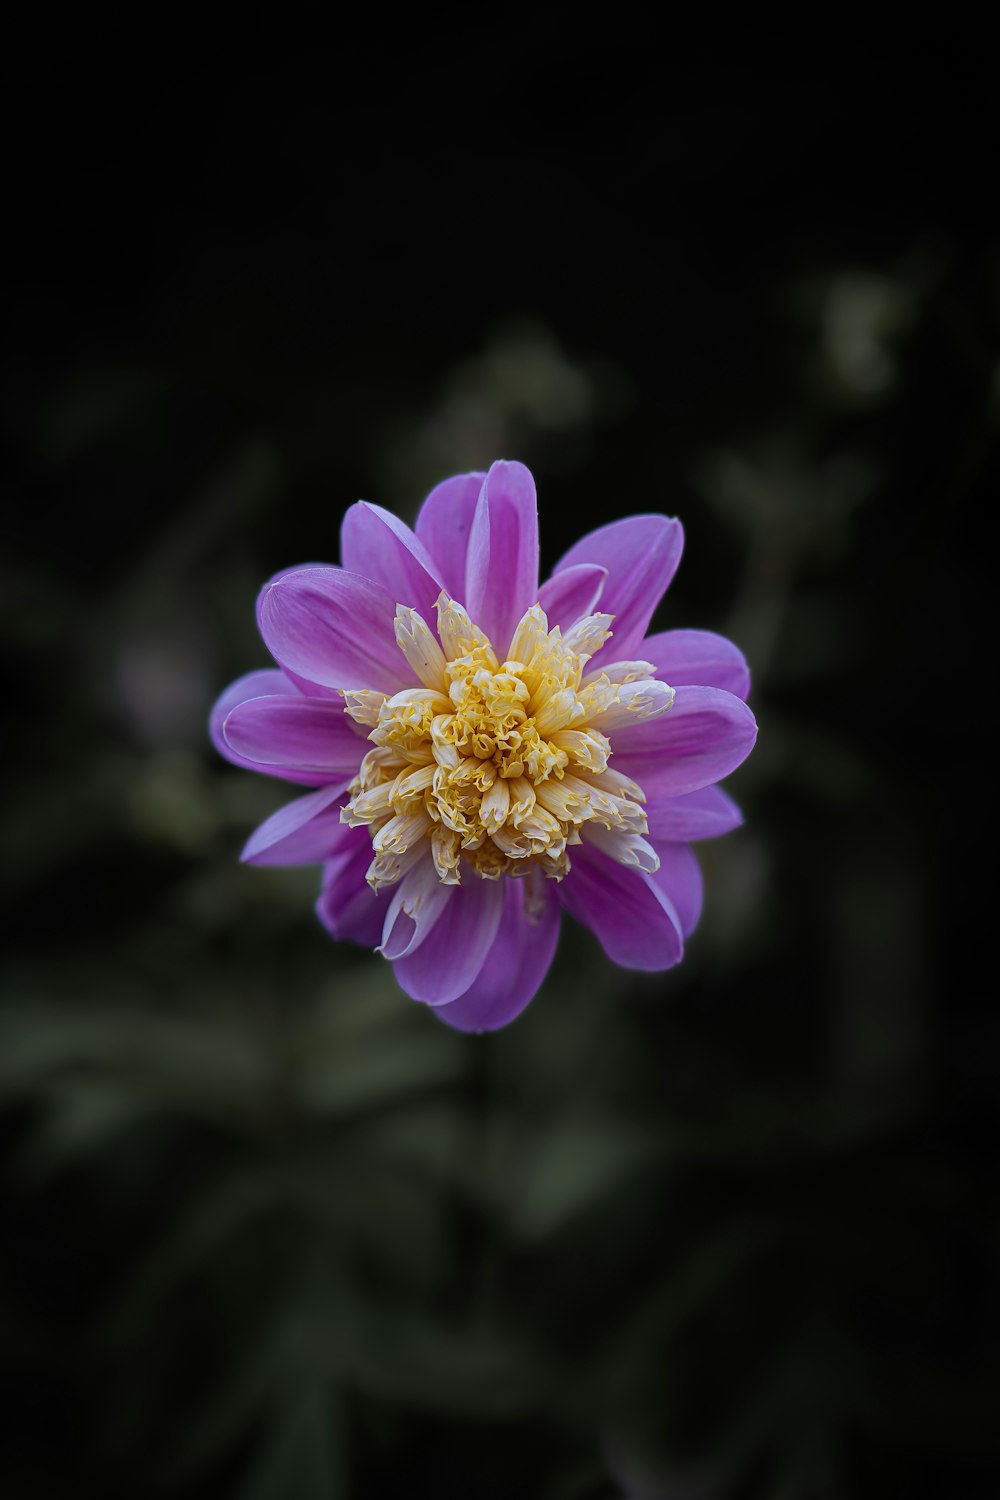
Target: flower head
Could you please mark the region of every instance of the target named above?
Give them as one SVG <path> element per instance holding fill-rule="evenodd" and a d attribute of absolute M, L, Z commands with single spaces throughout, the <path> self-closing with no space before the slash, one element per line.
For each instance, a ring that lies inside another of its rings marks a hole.
<path fill-rule="evenodd" d="M 280 573 L 265 586 L 257 603 L 261 635 L 279 667 L 250 674 L 229 687 L 212 710 L 212 735 L 221 753 L 238 765 L 314 788 L 267 820 L 251 838 L 242 857 L 256 864 L 325 864 L 318 914 L 332 936 L 379 947 L 406 992 L 461 1029 L 492 1029 L 510 1022 L 537 992 L 554 955 L 563 907 L 594 931 L 610 958 L 625 967 L 659 971 L 676 965 L 700 914 L 703 886 L 689 842 L 727 832 L 742 821 L 733 802 L 715 784 L 747 756 L 756 736 L 745 659 L 732 643 L 709 632 L 676 630 L 646 637 L 647 626 L 680 561 L 681 523 L 660 515 L 637 516 L 605 526 L 578 541 L 539 589 L 536 487 L 524 465 L 498 461 L 487 474 L 460 475 L 439 485 L 425 500 L 413 531 L 380 507 L 359 503 L 348 510 L 341 533 L 342 566 L 306 566 Z"/>

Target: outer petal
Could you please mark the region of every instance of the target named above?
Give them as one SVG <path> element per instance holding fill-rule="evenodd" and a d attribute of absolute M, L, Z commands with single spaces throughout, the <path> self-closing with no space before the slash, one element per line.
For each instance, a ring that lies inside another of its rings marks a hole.
<path fill-rule="evenodd" d="M 280 569 L 262 586 L 256 601 L 256 614 L 259 633 L 264 638 L 262 615 L 262 606 L 274 585 L 291 575 L 300 573 L 305 569 L 325 569 L 331 565 L 319 561 L 310 562 Z M 322 686 L 297 674 L 282 664 L 281 672 L 303 695 L 336 699 L 339 695 L 337 688 Z"/>
<path fill-rule="evenodd" d="M 743 820 L 740 810 L 728 795 L 717 786 L 707 786 L 696 791 L 680 796 L 650 801 L 645 807 L 650 840 L 674 843 L 692 841 L 724 835 L 742 824 Z"/>
<path fill-rule="evenodd" d="M 409 527 L 390 512 L 368 502 L 358 502 L 346 511 L 341 529 L 341 563 L 346 570 L 372 580 L 383 587 L 396 604 L 403 604 L 415 609 L 432 623 L 434 604 L 443 586 L 443 580 L 427 549 Z"/>
<path fill-rule="evenodd" d="M 559 888 L 559 898 L 574 917 L 593 931 L 610 959 L 623 967 L 651 971 L 665 970 L 677 964 L 683 956 L 682 921 L 669 898 L 655 878 L 625 867 L 586 843 L 573 850 L 571 871 Z"/>
<path fill-rule="evenodd" d="M 576 543 L 557 564 L 554 577 L 576 564 L 591 563 L 607 568 L 608 576 L 601 599 L 601 609 L 615 616 L 609 657 L 619 660 L 642 656 L 637 649 L 660 599 L 674 577 L 683 549 L 683 530 L 678 520 L 659 515 L 642 515 L 624 519 L 599 528 Z"/>
<path fill-rule="evenodd" d="M 415 534 L 432 558 L 450 596 L 464 605 L 467 553 L 474 515 L 485 475 L 478 472 L 449 478 L 435 487 L 426 498 L 416 519 Z"/>
<path fill-rule="evenodd" d="M 752 711 L 739 699 L 725 691 L 707 687 L 680 686 L 669 711 L 653 720 L 614 732 L 614 767 L 639 782 L 650 801 L 686 794 L 720 780 L 738 766 L 751 751 L 758 731 Z"/>
<path fill-rule="evenodd" d="M 265 585 L 258 602 L 258 616 L 262 637 L 277 662 L 300 682 L 318 685 L 321 689 L 366 688 L 393 693 L 416 683 L 395 641 L 393 629 L 395 601 L 379 584 L 331 565 L 294 569 Z"/>
<path fill-rule="evenodd" d="M 348 778 L 285 805 L 258 827 L 245 846 L 241 858 L 244 862 L 260 865 L 301 865 L 321 862 L 330 856 L 340 841 L 340 801 L 349 784 Z"/>
<path fill-rule="evenodd" d="M 694 930 L 700 917 L 703 903 L 703 879 L 697 859 L 690 847 L 684 843 L 668 844 L 657 842 L 656 847 L 662 863 L 658 872 L 650 878 L 672 906 L 680 921 L 682 934 L 686 938 Z"/>
<path fill-rule="evenodd" d="M 232 750 L 247 761 L 281 775 L 286 768 L 323 783 L 355 774 L 365 750 L 365 742 L 357 732 L 342 705 L 331 700 L 284 695 L 255 698 L 238 705 L 230 712 L 223 724 L 223 738 Z"/>
<path fill-rule="evenodd" d="M 428 846 L 427 856 L 412 867 L 394 889 L 384 924 L 380 952 L 389 960 L 399 959 L 416 950 L 427 937 L 447 904 L 450 888 L 440 881 Z"/>
<path fill-rule="evenodd" d="M 725 637 L 711 632 L 695 630 L 673 630 L 646 638 L 642 643 L 641 656 L 656 666 L 656 675 L 671 686 L 698 685 L 720 688 L 746 700 L 750 685 L 749 671 L 743 653 Z"/>
<path fill-rule="evenodd" d="M 314 774 L 262 765 L 239 754 L 228 744 L 223 735 L 223 724 L 234 708 L 251 699 L 262 696 L 286 695 L 296 699 L 300 697 L 299 691 L 283 672 L 273 668 L 249 673 L 234 681 L 218 698 L 211 711 L 209 725 L 211 739 L 219 753 L 233 764 L 243 768 L 280 777 L 284 780 L 306 785 L 316 785 L 318 779 Z"/>
<path fill-rule="evenodd" d="M 584 616 L 592 613 L 602 594 L 607 575 L 607 569 L 593 564 L 582 564 L 565 569 L 551 578 L 540 588 L 538 601 L 546 614 L 550 628 L 558 626 L 565 631 Z"/>
<path fill-rule="evenodd" d="M 502 882 L 471 878 L 461 885 L 448 887 L 450 893 L 447 903 L 427 936 L 415 951 L 394 961 L 395 975 L 402 988 L 414 999 L 433 1005 L 448 1004 L 466 993 L 479 975 L 496 936 L 504 904 Z"/>
<path fill-rule="evenodd" d="M 526 610 L 538 600 L 538 528 L 535 486 L 530 472 L 520 462 L 494 462 L 484 480 L 477 503 L 469 542 L 466 576 L 466 606 L 472 619 L 486 632 L 502 662 L 517 624 Z"/>
<path fill-rule="evenodd" d="M 380 940 L 386 913 L 392 894 L 390 889 L 375 894 L 368 885 L 365 877 L 373 857 L 370 833 L 366 827 L 352 828 L 340 824 L 340 835 L 332 856 L 325 865 L 322 891 L 316 906 L 317 916 L 335 940 L 349 940 L 373 949 Z"/>
<path fill-rule="evenodd" d="M 503 912 L 495 940 L 474 984 L 458 999 L 437 1009 L 437 1015 L 449 1025 L 465 1031 L 494 1030 L 506 1025 L 522 1011 L 534 996 L 548 971 L 557 946 L 561 913 L 553 882 L 543 879 L 537 892 L 541 910 L 529 918 L 525 910 L 528 879 L 505 879 Z"/>

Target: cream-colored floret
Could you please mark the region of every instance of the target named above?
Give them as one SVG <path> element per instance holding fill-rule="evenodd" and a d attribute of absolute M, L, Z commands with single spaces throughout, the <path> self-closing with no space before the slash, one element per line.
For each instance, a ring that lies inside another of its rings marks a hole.
<path fill-rule="evenodd" d="M 560 881 L 569 870 L 571 847 L 590 841 L 624 864 L 651 873 L 659 859 L 647 841 L 642 788 L 609 766 L 615 730 L 667 712 L 673 702 L 673 690 L 655 678 L 651 662 L 618 662 L 584 676 L 585 666 L 611 636 L 612 615 L 594 614 L 579 621 L 563 636 L 537 603 L 526 612 L 514 633 L 504 662 L 462 606 L 442 594 L 437 603 L 437 636 L 417 611 L 399 605 L 395 620 L 396 643 L 422 685 L 393 695 L 361 690 L 344 691 L 347 713 L 368 729 L 373 748 L 365 755 L 341 817 L 346 824 L 370 826 L 374 858 L 367 877 L 375 889 L 393 884 L 422 857 L 441 883 L 459 884 L 464 872 L 489 880 L 535 872 Z"/>

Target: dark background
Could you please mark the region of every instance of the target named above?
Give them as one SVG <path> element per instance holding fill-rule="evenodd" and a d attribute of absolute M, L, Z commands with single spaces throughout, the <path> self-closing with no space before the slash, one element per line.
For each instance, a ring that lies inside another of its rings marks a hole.
<path fill-rule="evenodd" d="M 4 1500 L 165 1496 L 308 1500 L 412 1494 L 510 1500 L 829 1500 L 872 1495 L 997 1496 L 997 1176 L 989 1139 L 1000 1061 L 992 969 L 976 970 L 973 944 L 993 927 L 989 675 L 980 665 L 992 590 L 983 519 L 1000 413 L 1000 278 L 994 82 L 986 39 L 955 18 L 881 24 L 850 6 L 786 30 L 712 14 L 662 17 L 655 33 L 617 14 L 589 36 L 569 9 L 489 19 L 243 15 L 228 28 L 157 5 L 67 12 L 14 6 L 6 50 L 4 478 L 4 877 L 0 1089 L 6 1168 L 0 1271 Z M 749 656 L 761 739 L 732 784 L 747 826 L 704 852 L 706 911 L 682 969 L 660 977 L 623 974 L 568 922 L 550 980 L 513 1028 L 484 1040 L 453 1035 L 398 991 L 381 960 L 327 940 L 311 914 L 318 872 L 246 870 L 236 860 L 249 829 L 283 801 L 282 787 L 223 765 L 205 743 L 209 703 L 231 678 L 266 662 L 252 622 L 256 587 L 283 564 L 336 559 L 339 518 L 362 495 L 412 517 L 432 482 L 503 455 L 527 461 L 538 480 L 545 567 L 588 527 L 641 510 L 680 514 L 688 550 L 659 622 L 725 630 Z"/>

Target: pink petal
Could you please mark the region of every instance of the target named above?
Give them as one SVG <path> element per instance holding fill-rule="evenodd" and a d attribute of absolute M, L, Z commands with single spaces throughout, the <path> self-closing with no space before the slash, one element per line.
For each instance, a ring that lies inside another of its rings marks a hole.
<path fill-rule="evenodd" d="M 377 583 L 330 565 L 292 569 L 266 585 L 258 602 L 258 616 L 262 637 L 277 662 L 299 681 L 329 689 L 372 689 L 393 693 L 416 683 L 394 639 L 395 600 Z"/>
<path fill-rule="evenodd" d="M 380 953 L 392 962 L 415 951 L 427 937 L 446 906 L 450 887 L 440 881 L 428 846 L 427 856 L 412 867 L 394 889 L 385 920 Z"/>
<path fill-rule="evenodd" d="M 341 840 L 340 803 L 349 783 L 348 778 L 285 805 L 259 826 L 248 841 L 241 856 L 243 862 L 259 865 L 301 865 L 319 863 L 330 857 Z"/>
<path fill-rule="evenodd" d="M 464 995 L 479 975 L 496 936 L 503 908 L 503 882 L 485 880 L 467 875 L 462 885 L 447 887 L 450 893 L 443 911 L 427 937 L 415 951 L 395 961 L 393 970 L 400 985 L 412 998 L 435 1006 L 446 1004 Z"/>
<path fill-rule="evenodd" d="M 389 511 L 366 502 L 358 502 L 346 511 L 341 530 L 341 561 L 344 569 L 373 581 L 385 589 L 395 602 L 414 608 L 432 625 L 434 620 L 434 604 L 443 586 L 443 581 L 426 547 L 407 526 Z"/>
<path fill-rule="evenodd" d="M 683 956 L 682 920 L 656 878 L 623 866 L 586 843 L 572 850 L 572 868 L 559 887 L 559 898 L 573 916 L 594 932 L 609 958 L 623 967 L 651 971 L 665 970 L 677 964 Z"/>
<path fill-rule="evenodd" d="M 233 764 L 243 768 L 280 777 L 281 779 L 306 785 L 316 785 L 317 777 L 309 772 L 297 773 L 286 768 L 280 769 L 262 765 L 239 754 L 228 744 L 223 734 L 223 724 L 234 708 L 250 699 L 265 696 L 287 695 L 292 698 L 299 698 L 299 691 L 282 671 L 272 668 L 249 673 L 234 681 L 218 698 L 211 711 L 209 725 L 211 738 L 218 752 Z"/>
<path fill-rule="evenodd" d="M 740 810 L 728 795 L 717 786 L 711 785 L 680 796 L 649 801 L 645 807 L 650 839 L 674 843 L 687 842 L 724 835 L 742 824 L 743 820 Z"/>
<path fill-rule="evenodd" d="M 711 632 L 695 630 L 675 630 L 648 637 L 642 642 L 641 657 L 655 664 L 657 677 L 675 687 L 682 685 L 699 685 L 723 689 L 745 700 L 749 693 L 750 677 L 743 653 L 725 637 Z"/>
<path fill-rule="evenodd" d="M 468 545 L 477 503 L 486 476 L 482 473 L 471 473 L 450 478 L 437 485 L 426 498 L 416 519 L 415 534 L 433 559 L 448 595 L 464 605 Z"/>
<path fill-rule="evenodd" d="M 492 465 L 483 483 L 473 521 L 468 550 L 466 578 L 466 606 L 471 619 L 486 632 L 502 662 L 516 626 L 526 610 L 538 600 L 538 528 L 535 486 L 530 472 L 521 463 L 500 461 Z"/>
<path fill-rule="evenodd" d="M 582 564 L 565 569 L 551 578 L 539 590 L 539 602 L 547 617 L 550 628 L 559 626 L 564 632 L 581 618 L 593 612 L 602 594 L 607 575 L 607 569 L 591 564 Z"/>
<path fill-rule="evenodd" d="M 624 660 L 643 656 L 638 648 L 654 612 L 676 571 L 683 548 L 683 531 L 679 521 L 660 515 L 640 515 L 617 521 L 593 531 L 574 545 L 557 564 L 554 577 L 576 564 L 589 563 L 606 567 L 608 575 L 601 598 L 601 610 L 614 615 L 613 636 L 606 649 L 609 660 Z"/>
<path fill-rule="evenodd" d="M 317 915 L 334 940 L 348 940 L 373 949 L 379 942 L 392 892 L 388 889 L 375 894 L 368 885 L 365 876 L 373 858 L 370 833 L 366 827 L 350 828 L 341 824 L 341 833 L 333 855 L 325 864 L 322 891 L 316 906 Z"/>
<path fill-rule="evenodd" d="M 680 686 L 670 710 L 658 718 L 632 727 L 618 730 L 613 734 L 614 768 L 635 779 L 643 789 L 649 801 L 682 795 L 720 780 L 741 764 L 752 748 L 758 732 L 754 716 L 745 703 L 728 692 L 708 687 Z"/>
<path fill-rule="evenodd" d="M 558 942 L 561 913 L 553 881 L 543 880 L 534 894 L 541 903 L 541 911 L 530 919 L 525 913 L 527 879 L 504 879 L 504 906 L 498 931 L 478 977 L 466 992 L 457 999 L 437 1009 L 436 1014 L 449 1025 L 464 1031 L 494 1030 L 508 1024 L 527 1006 L 547 974 Z"/>
<path fill-rule="evenodd" d="M 693 931 L 700 917 L 703 901 L 703 878 L 696 856 L 686 843 L 668 844 L 657 842 L 656 848 L 661 860 L 660 870 L 649 878 L 667 900 L 679 918 L 682 932 L 685 939 Z"/>
<path fill-rule="evenodd" d="M 264 631 L 262 617 L 262 606 L 273 586 L 286 577 L 302 571 L 305 567 L 322 569 L 331 565 L 317 562 L 287 568 L 280 570 L 270 578 L 260 590 L 256 603 L 256 613 L 258 630 L 264 640 Z M 308 680 L 281 664 L 282 675 L 295 686 L 298 691 L 306 696 L 336 699 L 340 696 L 336 688 L 324 686 Z"/>
<path fill-rule="evenodd" d="M 340 704 L 331 700 L 297 696 L 256 697 L 233 708 L 223 723 L 223 737 L 229 747 L 246 761 L 280 775 L 287 769 L 303 776 L 310 775 L 318 785 L 354 775 L 365 752 L 366 742 Z"/>

